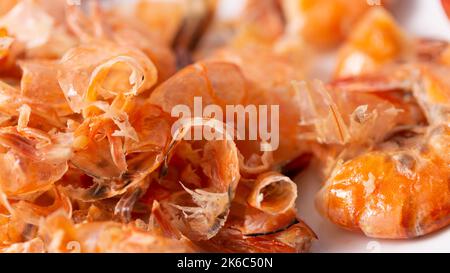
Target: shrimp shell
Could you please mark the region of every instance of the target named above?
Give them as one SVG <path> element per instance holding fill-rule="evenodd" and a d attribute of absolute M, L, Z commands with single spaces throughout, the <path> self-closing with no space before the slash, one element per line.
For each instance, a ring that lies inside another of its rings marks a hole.
<path fill-rule="evenodd" d="M 297 195 L 297 186 L 291 179 L 276 172 L 270 172 L 259 175 L 255 182 L 252 190 L 248 199 L 250 205 L 267 213 L 276 215 L 277 214 L 282 214 L 294 208 Z"/>
<path fill-rule="evenodd" d="M 284 230 L 278 231 L 271 234 L 263 235 L 245 236 L 238 230 L 231 228 L 225 228 L 216 236 L 208 241 L 203 241 L 197 244 L 204 249 L 211 252 L 230 253 L 228 252 L 251 253 L 298 253 L 308 251 L 312 242 L 316 239 L 316 235 L 303 222 L 299 222 L 288 227 Z"/>
<path fill-rule="evenodd" d="M 58 71 L 58 80 L 69 104 L 73 111 L 78 113 L 90 104 L 101 98 L 108 99 L 117 95 L 117 91 L 126 95 L 135 95 L 148 89 L 154 85 L 157 81 L 157 73 L 156 68 L 149 58 L 140 51 L 131 47 L 118 46 L 110 42 L 104 41 L 98 41 L 99 42 L 81 45 L 68 51 L 62 58 Z M 108 75 L 112 73 L 115 77 Z"/>
<path fill-rule="evenodd" d="M 438 230 L 450 224 L 450 194 L 449 190 L 450 164 L 448 155 L 450 146 L 449 141 L 450 132 L 448 111 L 450 104 L 450 86 L 444 73 L 448 68 L 426 65 L 419 68 L 420 74 L 414 87 L 413 92 L 427 117 L 429 126 L 424 127 L 424 135 L 406 136 L 401 140 L 384 143 L 372 151 L 354 158 L 342 164 L 338 164 L 317 197 L 317 206 L 321 212 L 336 224 L 350 230 L 360 230 L 369 237 L 395 239 L 412 238 L 425 235 Z"/>
<path fill-rule="evenodd" d="M 205 174 L 209 179 L 211 184 L 208 188 L 192 190 L 183 186 L 185 192 L 176 193 L 165 207 L 171 215 L 176 226 L 189 238 L 196 241 L 200 240 L 209 239 L 216 235 L 224 224 L 228 216 L 230 206 L 235 194 L 236 187 L 240 178 L 238 153 L 236 146 L 227 132 L 225 124 L 217 120 L 211 119 L 194 118 L 185 120 L 182 125 L 174 134 L 174 139 L 170 145 L 169 154 L 171 149 L 189 132 L 191 128 L 199 126 L 207 126 L 213 128 L 223 136 L 224 140 L 215 140 L 205 143 L 204 152 L 207 158 L 203 160 L 202 167 Z M 188 205 L 179 202 L 189 202 L 189 198 L 196 206 Z"/>
<path fill-rule="evenodd" d="M 148 231 L 144 231 L 131 224 L 122 224 L 115 222 L 100 222 L 75 224 L 63 214 L 56 212 L 41 223 L 39 230 L 39 237 L 44 241 L 47 252 L 57 252 L 55 253 L 68 252 L 101 253 L 116 253 L 125 252 L 134 253 L 139 252 L 154 253 L 193 252 L 195 249 L 191 243 L 185 239 L 177 240 L 164 237 L 156 232 Z"/>

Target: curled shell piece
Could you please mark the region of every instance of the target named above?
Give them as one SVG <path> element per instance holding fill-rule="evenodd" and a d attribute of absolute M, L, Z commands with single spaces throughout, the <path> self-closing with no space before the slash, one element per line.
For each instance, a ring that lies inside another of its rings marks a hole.
<path fill-rule="evenodd" d="M 272 214 L 280 214 L 284 213 L 290 209 L 294 208 L 297 195 L 297 185 L 288 177 L 275 172 L 268 172 L 270 173 L 265 173 L 259 176 L 254 183 L 253 188 L 248 199 L 250 205 L 267 213 Z"/>

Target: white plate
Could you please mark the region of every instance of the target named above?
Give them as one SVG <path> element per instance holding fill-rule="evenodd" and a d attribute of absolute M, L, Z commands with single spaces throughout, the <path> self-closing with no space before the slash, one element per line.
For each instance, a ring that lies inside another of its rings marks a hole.
<path fill-rule="evenodd" d="M 319 215 L 314 206 L 314 197 L 320 186 L 320 182 L 315 178 L 313 173 L 306 173 L 298 179 L 299 190 L 298 207 L 300 217 L 315 231 L 320 239 L 313 245 L 312 252 L 450 252 L 450 227 L 419 239 L 409 240 L 377 240 L 365 237 L 364 235 L 347 231 L 335 226 Z M 412 35 L 424 37 L 441 39 L 450 41 L 450 22 L 447 18 L 442 8 L 439 0 L 396 0 L 394 8 L 394 15 L 404 29 Z M 221 0 L 221 7 L 222 9 L 221 16 L 225 18 L 230 18 L 237 14 L 244 4 L 246 0 Z M 329 64 L 333 57 L 327 56 L 322 60 L 317 63 L 326 63 L 324 67 L 317 68 L 322 71 L 329 71 Z"/>

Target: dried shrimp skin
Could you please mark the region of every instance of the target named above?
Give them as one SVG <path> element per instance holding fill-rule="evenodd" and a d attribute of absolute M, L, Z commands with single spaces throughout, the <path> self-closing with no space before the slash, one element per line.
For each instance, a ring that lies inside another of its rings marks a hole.
<path fill-rule="evenodd" d="M 268 234 L 285 229 L 293 224 L 298 222 L 295 204 L 291 204 L 287 202 L 281 204 L 285 206 L 285 211 L 280 213 L 269 212 L 262 210 L 260 204 L 256 206 L 251 204 L 255 191 L 259 193 L 260 185 L 254 185 L 257 180 L 249 180 L 247 181 L 240 181 L 236 192 L 236 196 L 231 205 L 230 215 L 226 224 L 230 228 L 238 230 L 244 235 L 248 236 L 257 235 Z M 268 178 L 273 181 L 282 177 L 282 176 L 273 172 L 270 172 L 260 175 L 263 178 Z M 285 181 L 284 183 L 290 184 Z M 267 197 L 267 191 L 265 192 Z"/>
<path fill-rule="evenodd" d="M 399 59 L 405 59 L 410 53 L 411 42 L 409 41 L 404 32 L 397 24 L 394 18 L 383 8 L 374 8 L 359 21 L 352 32 L 350 36 L 340 50 L 335 73 L 335 78 L 355 76 L 364 74 L 368 74 L 375 71 L 384 64 Z"/>
<path fill-rule="evenodd" d="M 287 177 L 276 173 L 266 173 L 261 175 L 256 179 L 254 187 L 249 197 L 248 201 L 250 205 L 267 213 L 272 214 L 282 214 L 294 207 L 294 204 L 297 197 L 297 188 L 295 183 Z"/>
<path fill-rule="evenodd" d="M 31 100 L 49 105 L 54 109 L 59 116 L 66 116 L 73 113 L 66 100 L 57 80 L 57 74 L 58 64 L 54 61 L 47 61 L 29 61 L 21 62 L 20 65 L 23 72 L 21 83 L 21 94 L 25 97 Z"/>
<path fill-rule="evenodd" d="M 5 28 L 1 28 L 0 31 L 0 60 L 4 61 L 4 58 L 8 56 L 10 49 L 14 41 L 14 40 L 12 37 L 8 36 L 8 32 Z"/>
<path fill-rule="evenodd" d="M 192 252 L 196 249 L 187 239 L 178 240 L 167 238 L 155 232 L 143 230 L 131 224 L 127 225 L 114 222 L 99 222 L 75 224 L 63 214 L 59 213 L 55 213 L 46 219 L 39 228 L 39 236 L 44 242 L 46 251 L 51 253 L 72 252 L 101 253 L 122 253 L 127 252 L 132 253 L 141 252 L 145 253 L 188 252 Z M 52 235 L 56 233 L 61 235 L 57 236 Z"/>
<path fill-rule="evenodd" d="M 39 239 L 34 237 L 37 235 L 38 227 L 42 219 L 57 211 L 63 212 L 69 216 L 72 215 L 72 205 L 68 196 L 54 187 L 51 190 L 28 198 L 30 200 L 21 200 L 16 202 L 4 203 L 8 208 L 8 212 L 2 212 L 2 218 L 0 226 L 2 233 L 0 241 L 0 246 L 4 246 L 10 244 L 19 244 L 30 240 Z"/>
<path fill-rule="evenodd" d="M 218 233 L 225 223 L 229 213 L 231 203 L 235 196 L 235 192 L 240 178 L 238 153 L 235 143 L 226 135 L 224 140 L 213 140 L 206 143 L 203 148 L 203 157 L 200 164 L 203 174 L 207 179 L 207 183 L 204 188 L 190 189 L 182 184 L 183 191 L 176 192 L 162 205 L 168 212 L 174 225 L 180 230 L 189 238 L 194 241 L 207 240 L 213 237 Z M 209 121 L 195 118 L 185 124 L 179 132 L 180 139 L 192 128 L 200 126 L 208 126 L 220 130 L 220 126 L 224 125 L 220 122 L 215 120 Z M 177 137 L 170 146 L 177 145 L 175 144 L 181 140 Z M 221 134 L 226 134 L 226 132 L 221 132 Z"/>
<path fill-rule="evenodd" d="M 200 242 L 199 246 L 206 250 L 211 252 L 228 253 L 232 252 L 249 253 L 298 253 L 308 251 L 312 242 L 316 239 L 316 235 L 304 223 L 300 222 L 292 225 L 288 227 L 284 230 L 265 235 L 244 236 L 239 230 L 229 228 L 225 228 L 216 236 L 209 241 Z"/>
<path fill-rule="evenodd" d="M 410 100 L 412 85 L 402 86 L 394 79 L 379 78 L 368 79 L 359 78 L 346 78 L 340 81 L 336 81 L 326 86 L 318 81 L 310 83 L 304 82 L 294 83 L 294 87 L 304 99 L 298 103 L 301 114 L 301 125 L 305 127 L 306 133 L 304 137 L 308 139 L 312 138 L 322 144 L 338 144 L 344 146 L 352 146 L 371 145 L 385 139 L 395 128 L 403 126 L 412 126 L 425 122 L 425 118 L 419 105 Z M 306 129 L 310 126 L 314 129 Z"/>
<path fill-rule="evenodd" d="M 6 94 L 0 109 L 7 129 L 17 133 L 18 137 L 4 136 L 0 152 L 20 158 L 20 168 L 30 157 L 30 167 L 21 173 L 8 172 L 8 175 L 45 175 L 31 170 L 36 167 L 56 172 L 51 178 L 2 185 L 2 204 L 11 215 L 25 217 L 27 221 L 9 222 L 13 239 L 0 249 L 6 252 L 178 252 L 205 251 L 198 247 L 208 240 L 235 236 L 227 232 L 229 222 L 242 234 L 235 237 L 236 246 L 241 239 L 250 248 L 245 252 L 267 252 L 273 244 L 278 246 L 273 252 L 302 252 L 308 250 L 315 236 L 306 225 L 297 221 L 295 209 L 296 186 L 288 177 L 270 172 L 274 167 L 272 152 L 257 153 L 253 148 L 244 156 L 233 139 L 226 136 L 224 140 L 183 140 L 184 136 L 196 127 L 215 129 L 224 136 L 228 134 L 225 124 L 210 117 L 200 117 L 185 121 L 177 132 L 170 132 L 176 120 L 170 116 L 172 108 L 180 103 L 193 107 L 194 97 L 202 97 L 204 105 L 216 104 L 225 109 L 226 105 L 249 105 L 248 93 L 250 88 L 254 99 L 273 88 L 289 89 L 288 79 L 302 73 L 295 70 L 301 66 L 285 69 L 290 57 L 264 49 L 282 36 L 283 26 L 281 11 L 276 1 L 250 2 L 245 13 L 255 15 L 234 39 L 235 52 L 247 62 L 251 60 L 251 51 L 244 50 L 247 41 L 258 49 L 260 41 L 265 44 L 259 50 L 268 56 L 257 64 L 248 67 L 232 61 L 234 54 L 224 55 L 195 63 L 176 73 L 175 56 L 182 62 L 179 50 L 193 50 L 204 30 L 203 21 L 187 2 L 155 4 L 140 0 L 131 10 L 139 18 L 119 9 L 104 10 L 96 1 L 84 9 L 73 6 L 56 5 L 52 8 L 43 1 L 22 1 L 7 21 L 15 21 L 14 13 L 27 13 L 35 8 L 38 12 L 29 18 L 42 17 L 42 24 L 36 24 L 46 34 L 37 38 L 31 34 L 18 37 L 17 44 L 7 45 L 9 32 L 5 32 L 5 56 L 10 55 L 10 46 L 25 57 L 20 63 L 20 80 L 1 89 Z M 242 172 L 251 179 L 258 176 L 255 187 L 235 201 Z M 147 15 L 169 7 L 165 12 L 156 15 L 173 14 L 177 19 L 164 30 L 157 28 L 164 23 L 154 16 L 150 20 Z M 277 61 L 276 68 L 269 70 L 275 73 L 267 84 L 260 80 L 265 75 L 255 69 L 272 59 Z M 40 205 L 51 188 L 62 194 L 49 207 Z M 245 224 L 232 208 L 246 203 Z M 216 1 L 204 1 L 208 6 L 207 16 L 211 16 Z M 271 30 L 268 34 L 258 23 L 269 23 Z M 28 200 L 10 203 L 10 198 L 24 198 Z M 142 215 L 151 217 L 148 225 L 141 220 Z M 226 251 L 245 251 L 229 245 Z M 13 38 L 18 32 L 9 24 Z M 264 174 L 275 179 L 267 182 Z M 247 204 L 247 200 L 259 200 Z"/>
<path fill-rule="evenodd" d="M 372 9 L 376 9 L 364 1 L 353 1 L 351 5 L 345 0 L 321 0 L 317 1 L 305 0 L 282 0 L 283 9 L 288 23 L 288 29 L 296 35 L 300 37 L 312 45 L 320 49 L 326 49 L 337 45 L 349 35 L 352 29 L 359 19 L 364 17 Z M 389 1 L 381 1 L 380 4 L 387 5 Z"/>
<path fill-rule="evenodd" d="M 101 99 L 106 100 L 113 98 L 119 94 L 123 94 L 127 96 L 131 95 L 135 96 L 153 86 L 157 81 L 157 73 L 156 68 L 149 58 L 143 52 L 131 47 L 122 47 L 106 41 L 100 41 L 79 46 L 68 51 L 62 59 L 58 71 L 58 81 L 73 111 L 78 113 L 91 103 Z"/>
<path fill-rule="evenodd" d="M 36 238 L 29 241 L 22 243 L 18 243 L 12 244 L 6 247 L 0 247 L 0 252 L 3 253 L 45 253 L 45 248 L 43 243 L 41 239 L 37 238 Z"/>
<path fill-rule="evenodd" d="M 46 43 L 50 36 L 54 26 L 53 18 L 47 14 L 45 10 L 38 4 L 33 1 L 19 1 L 11 10 L 0 19 L 0 25 L 7 28 L 9 32 L 15 35 L 20 42 L 24 43 L 27 48 L 33 48 L 38 47 Z M 27 18 L 28 22 L 28 25 L 22 22 L 23 18 Z"/>
<path fill-rule="evenodd" d="M 167 81 L 162 84 L 150 95 L 149 102 L 160 107 L 167 113 L 171 113 L 172 109 L 177 105 L 187 105 L 194 113 L 194 97 L 201 97 L 203 106 L 212 104 L 216 104 L 223 107 L 227 105 L 238 105 L 245 102 L 246 95 L 247 91 L 245 78 L 238 66 L 228 62 L 218 62 L 213 61 L 203 63 L 201 62 L 187 67 L 180 71 Z M 229 79 L 231 83 L 222 79 L 224 74 Z M 180 95 L 181 91 L 184 95 Z"/>
<path fill-rule="evenodd" d="M 448 18 L 450 18 L 450 4 L 448 0 L 441 0 L 441 3 L 445 12 L 446 12 Z"/>
<path fill-rule="evenodd" d="M 437 158 L 426 158 L 429 162 L 426 167 L 419 171 L 413 170 L 415 175 L 420 178 L 408 178 L 406 174 L 398 170 L 404 164 L 418 165 L 423 164 L 406 154 L 395 154 L 374 153 L 354 159 L 341 167 L 336 175 L 330 178 L 330 184 L 327 184 L 319 196 L 318 205 L 327 217 L 337 224 L 346 228 L 356 230 L 361 230 L 369 237 L 397 239 L 421 236 L 448 225 L 449 203 L 447 181 L 448 174 L 448 164 Z M 358 173 L 358 178 L 351 178 L 354 173 Z M 381 208 L 389 206 L 388 212 Z M 384 172 L 380 174 L 379 169 Z"/>
<path fill-rule="evenodd" d="M 48 189 L 49 187 L 60 179 L 68 169 L 68 161 L 72 154 L 71 145 L 71 136 L 64 134 L 47 135 L 42 133 L 45 138 L 40 142 L 32 138 L 32 134 L 37 132 L 32 130 L 28 136 L 16 128 L 10 127 L 5 127 L 0 130 L 0 144 L 5 150 L 1 155 L 1 163 L 2 167 L 1 180 L 1 187 L 3 192 L 10 196 L 18 196 Z M 43 144 L 43 148 L 38 146 Z"/>
<path fill-rule="evenodd" d="M 318 196 L 317 205 L 321 212 L 333 222 L 345 228 L 353 230 L 360 230 L 369 237 L 396 239 L 412 238 L 425 235 L 449 225 L 449 212 L 450 196 L 448 185 L 450 173 L 449 150 L 449 121 L 448 110 L 450 105 L 449 94 L 449 86 L 441 71 L 447 71 L 447 67 L 434 67 L 424 66 L 413 90 L 414 95 L 427 117 L 429 125 L 422 128 L 423 132 L 416 135 L 399 137 L 381 144 L 377 149 L 337 165 Z"/>

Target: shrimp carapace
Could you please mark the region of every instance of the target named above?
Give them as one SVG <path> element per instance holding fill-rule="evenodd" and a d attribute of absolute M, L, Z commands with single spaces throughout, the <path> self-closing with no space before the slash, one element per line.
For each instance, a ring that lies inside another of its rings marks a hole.
<path fill-rule="evenodd" d="M 351 230 L 360 230 L 369 237 L 396 239 L 411 238 L 425 235 L 442 228 L 450 224 L 450 193 L 449 189 L 450 163 L 448 155 L 450 151 L 450 122 L 449 118 L 450 96 L 450 86 L 443 71 L 448 71 L 448 67 L 422 65 L 418 67 L 420 72 L 413 89 L 414 96 L 426 115 L 428 125 L 419 125 L 406 130 L 401 134 L 395 134 L 379 144 L 371 151 L 343 162 L 338 162 L 317 198 L 317 205 L 322 214 L 338 225 Z"/>

